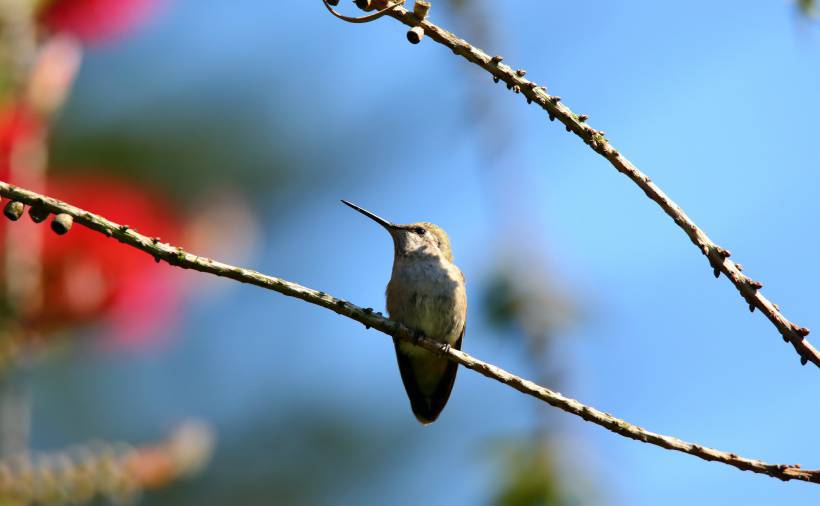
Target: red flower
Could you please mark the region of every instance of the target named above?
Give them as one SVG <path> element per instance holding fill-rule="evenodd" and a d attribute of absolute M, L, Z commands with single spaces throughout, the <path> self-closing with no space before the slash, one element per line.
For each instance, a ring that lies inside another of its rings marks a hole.
<path fill-rule="evenodd" d="M 173 324 L 182 302 L 181 271 L 164 263 L 158 265 L 151 256 L 76 224 L 66 236 L 57 236 L 50 231 L 48 223 L 35 225 L 24 216 L 17 224 L 0 218 L 0 270 L 5 268 L 4 258 L 6 239 L 5 227 L 37 227 L 43 235 L 41 258 L 43 302 L 35 313 L 26 315 L 23 322 L 28 334 L 45 337 L 81 325 L 103 323 L 107 328 L 105 343 L 132 348 L 153 344 L 163 337 L 167 337 L 166 329 Z M 49 194 L 85 209 L 96 212 L 121 224 L 130 224 L 153 237 L 161 237 L 163 241 L 177 243 L 184 232 L 171 204 L 163 196 L 132 183 L 95 176 L 85 177 L 72 176 L 69 181 L 51 177 L 46 185 Z M 2 170 L 0 176 L 8 182 L 7 171 Z M 0 289 L 0 298 L 6 296 Z M 0 272 L 0 280 L 6 276 Z"/>
<path fill-rule="evenodd" d="M 45 236 L 43 256 L 45 304 L 36 324 L 46 330 L 101 320 L 108 323 L 114 344 L 133 347 L 153 343 L 175 319 L 182 301 L 181 271 L 164 263 L 158 265 L 151 256 L 80 226 L 75 226 L 66 236 L 56 236 L 43 226 Z M 143 233 L 176 244 L 183 230 L 169 203 L 163 197 L 135 184 L 95 177 L 83 178 L 74 176 L 69 180 L 49 180 L 48 187 L 49 194 L 85 209 L 91 210 L 122 224 L 131 224 Z"/>
<path fill-rule="evenodd" d="M 125 34 L 146 18 L 158 0 L 49 0 L 39 13 L 39 22 L 53 32 L 71 35 L 87 43 L 109 40 Z"/>

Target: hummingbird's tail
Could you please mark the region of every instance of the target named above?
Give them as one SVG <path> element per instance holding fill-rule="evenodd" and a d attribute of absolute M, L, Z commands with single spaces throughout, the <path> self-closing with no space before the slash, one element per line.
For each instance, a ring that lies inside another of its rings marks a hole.
<path fill-rule="evenodd" d="M 412 354 L 407 353 L 399 340 L 394 340 L 398 364 L 403 384 L 409 398 L 412 411 L 420 423 L 427 425 L 435 421 L 438 417 L 448 401 L 454 384 L 458 368 L 458 364 L 443 357 L 437 356 L 426 350 L 415 347 Z M 462 337 L 452 347 L 461 350 Z"/>

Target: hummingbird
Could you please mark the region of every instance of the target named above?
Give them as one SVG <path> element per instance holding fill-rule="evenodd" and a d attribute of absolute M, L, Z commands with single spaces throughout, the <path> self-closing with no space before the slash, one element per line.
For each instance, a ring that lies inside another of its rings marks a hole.
<path fill-rule="evenodd" d="M 465 330 L 467 302 L 464 275 L 454 264 L 449 238 L 443 229 L 432 223 L 422 222 L 403 225 L 392 223 L 350 202 L 342 200 L 344 204 L 363 214 L 385 228 L 391 236 L 394 244 L 394 259 L 391 278 L 386 288 L 386 306 L 391 319 L 422 333 L 429 338 L 460 350 Z M 420 423 L 427 425 L 436 420 L 449 399 L 455 380 L 458 364 L 411 343 L 393 338 L 400 375 L 414 414 Z"/>

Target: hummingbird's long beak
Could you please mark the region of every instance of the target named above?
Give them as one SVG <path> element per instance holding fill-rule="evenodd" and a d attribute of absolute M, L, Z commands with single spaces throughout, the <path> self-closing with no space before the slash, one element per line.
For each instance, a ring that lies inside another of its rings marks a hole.
<path fill-rule="evenodd" d="M 380 217 L 375 214 L 360 207 L 352 203 L 342 199 L 341 202 L 368 217 L 378 223 L 384 227 L 389 231 L 395 227 L 392 223 Z"/>

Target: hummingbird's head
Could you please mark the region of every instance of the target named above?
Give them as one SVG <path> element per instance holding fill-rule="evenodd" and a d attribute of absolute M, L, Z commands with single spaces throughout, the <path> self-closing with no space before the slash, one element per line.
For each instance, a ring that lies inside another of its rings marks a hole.
<path fill-rule="evenodd" d="M 452 253 L 449 239 L 445 231 L 437 225 L 427 222 L 421 222 L 405 225 L 394 225 L 390 232 L 393 238 L 397 253 L 405 256 L 422 255 L 443 256 L 447 261 L 452 262 Z"/>
<path fill-rule="evenodd" d="M 394 224 L 352 203 L 342 200 L 342 202 L 380 224 L 391 234 L 394 242 L 396 256 L 410 257 L 415 256 L 440 256 L 452 263 L 452 252 L 449 239 L 445 231 L 433 223 L 421 222 L 404 225 Z"/>

